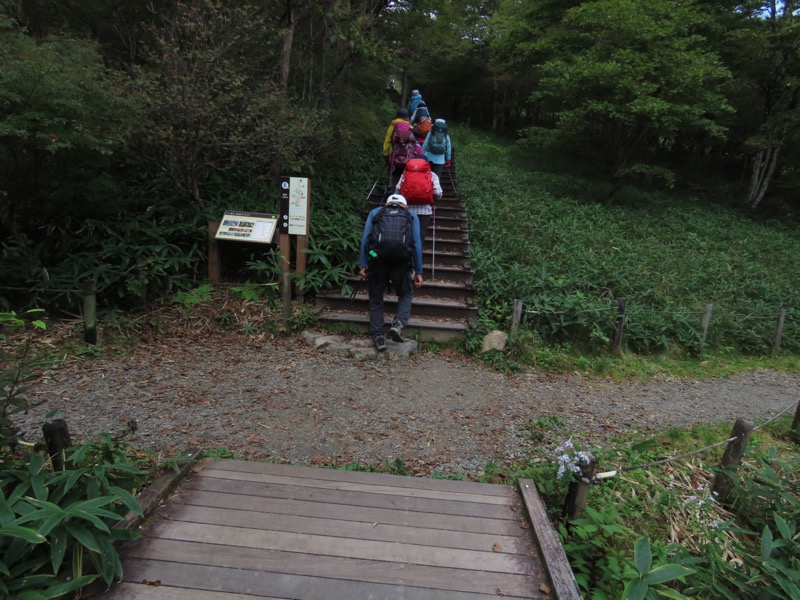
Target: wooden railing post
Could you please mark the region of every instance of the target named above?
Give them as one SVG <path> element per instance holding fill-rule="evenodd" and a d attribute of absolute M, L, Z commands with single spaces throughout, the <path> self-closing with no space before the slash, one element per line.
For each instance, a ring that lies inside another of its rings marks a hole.
<path fill-rule="evenodd" d="M 781 345 L 782 335 L 785 319 L 786 311 L 783 307 L 779 311 L 771 352 L 772 355 L 776 355 L 779 350 Z"/>
<path fill-rule="evenodd" d="M 84 341 L 89 344 L 95 345 L 97 343 L 96 320 L 96 289 L 94 280 L 90 279 L 86 279 L 83 286 L 84 294 L 83 304 L 84 322 Z"/>
<path fill-rule="evenodd" d="M 791 427 L 795 434 L 800 435 L 800 401 L 798 403 L 795 414 Z"/>
<path fill-rule="evenodd" d="M 728 444 L 721 460 L 720 465 L 720 472 L 717 473 L 714 480 L 712 489 L 716 496 L 716 500 L 723 504 L 727 504 L 733 487 L 733 480 L 725 470 L 734 470 L 741 462 L 743 456 L 748 444 L 750 436 L 754 427 L 754 423 L 744 419 L 738 418 L 734 425 L 731 436 L 732 440 Z"/>
<path fill-rule="evenodd" d="M 622 337 L 623 333 L 626 308 L 627 303 L 626 298 L 622 297 L 617 299 L 618 307 L 618 315 L 614 335 L 611 344 L 611 350 L 616 353 L 621 353 Z"/>
<path fill-rule="evenodd" d="M 514 305 L 512 316 L 511 335 L 515 334 L 519 327 L 521 322 L 523 303 L 522 299 L 516 299 Z"/>
<path fill-rule="evenodd" d="M 71 440 L 67 424 L 63 419 L 57 419 L 46 423 L 42 427 L 43 435 L 46 443 L 47 451 L 52 463 L 54 471 L 62 471 L 65 467 L 65 451 L 71 444 Z"/>
<path fill-rule="evenodd" d="M 713 304 L 707 303 L 704 308 L 704 312 L 701 323 L 701 340 L 703 344 L 705 344 L 707 337 L 709 327 L 712 316 Z"/>
<path fill-rule="evenodd" d="M 580 465 L 581 470 L 580 474 L 575 474 L 575 480 L 570 485 L 564 507 L 563 514 L 568 520 L 572 520 L 582 515 L 585 509 L 591 483 L 594 478 L 597 467 L 597 460 L 593 453 L 589 453 L 589 463 Z"/>

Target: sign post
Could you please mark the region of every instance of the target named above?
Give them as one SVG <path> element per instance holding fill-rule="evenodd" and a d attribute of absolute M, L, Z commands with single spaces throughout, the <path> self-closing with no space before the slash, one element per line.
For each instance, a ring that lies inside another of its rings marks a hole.
<path fill-rule="evenodd" d="M 297 236 L 296 251 L 296 268 L 295 273 L 298 280 L 305 274 L 307 263 L 307 238 L 309 231 L 310 205 L 310 182 L 309 178 L 283 176 L 281 180 L 280 215 L 279 227 L 281 235 L 281 250 L 285 263 L 291 264 L 291 244 L 289 236 Z M 302 300 L 303 292 L 298 287 L 298 297 Z"/>

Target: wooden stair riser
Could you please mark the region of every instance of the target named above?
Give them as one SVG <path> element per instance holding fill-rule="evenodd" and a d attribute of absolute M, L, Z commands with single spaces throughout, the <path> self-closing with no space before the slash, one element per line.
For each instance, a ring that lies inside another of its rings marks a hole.
<path fill-rule="evenodd" d="M 429 299 L 415 297 L 412 306 L 412 314 L 423 318 L 467 320 L 474 320 L 477 315 L 477 307 L 450 301 L 437 301 Z M 327 310 L 359 313 L 363 310 L 364 314 L 368 314 L 368 300 L 366 295 L 358 294 L 352 299 L 348 296 L 336 295 L 326 296 L 326 303 Z M 384 301 L 385 311 L 394 314 L 397 307 L 397 297 L 392 294 L 386 294 Z"/>

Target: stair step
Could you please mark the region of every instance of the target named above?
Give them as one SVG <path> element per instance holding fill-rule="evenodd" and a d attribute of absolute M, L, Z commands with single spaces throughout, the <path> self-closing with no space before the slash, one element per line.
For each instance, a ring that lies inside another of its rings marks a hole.
<path fill-rule="evenodd" d="M 463 338 L 470 327 L 471 323 L 465 320 L 455 319 L 433 319 L 415 316 L 412 306 L 412 314 L 406 327 L 403 332 L 404 337 L 408 339 L 417 339 L 421 341 L 446 341 Z M 320 321 L 332 323 L 346 323 L 355 325 L 366 334 L 369 327 L 369 317 L 367 312 L 334 311 L 326 308 L 320 312 L 317 316 Z M 385 316 L 385 325 L 390 327 L 393 313 L 387 309 Z"/>
<path fill-rule="evenodd" d="M 470 281 L 454 279 L 447 279 L 440 269 L 434 279 L 430 271 L 424 272 L 424 282 L 423 287 L 415 290 L 415 299 L 427 298 L 434 299 L 439 298 L 472 304 L 474 297 L 474 289 Z M 362 282 L 358 277 L 352 276 L 346 280 L 352 288 L 358 290 L 353 299 L 368 300 L 368 291 L 367 284 Z"/>
<path fill-rule="evenodd" d="M 458 301 L 419 296 L 415 293 L 411 311 L 414 316 L 438 319 L 454 319 L 461 321 L 474 322 L 477 315 L 477 306 Z M 324 296 L 325 308 L 337 312 L 357 313 L 362 312 L 368 316 L 368 300 L 366 292 L 360 292 L 353 297 L 332 293 Z M 385 311 L 392 312 L 396 310 L 397 296 L 393 294 L 387 294 L 384 299 Z"/>

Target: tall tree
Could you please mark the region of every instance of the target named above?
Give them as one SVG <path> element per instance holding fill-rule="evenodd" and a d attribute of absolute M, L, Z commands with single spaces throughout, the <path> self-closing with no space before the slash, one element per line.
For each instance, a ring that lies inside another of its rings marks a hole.
<path fill-rule="evenodd" d="M 706 26 L 706 16 L 690 4 L 677 1 L 651 2 L 647 0 L 599 0 L 584 3 L 567 11 L 554 34 L 561 43 L 559 55 L 551 58 L 539 67 L 541 79 L 533 97 L 556 117 L 553 129 L 534 127 L 527 131 L 529 139 L 552 144 L 565 144 L 580 151 L 607 170 L 614 181 L 605 200 L 609 205 L 625 179 L 637 175 L 660 178 L 670 185 L 674 179 L 674 173 L 658 162 L 659 152 L 669 148 L 681 132 L 694 131 L 710 138 L 720 138 L 725 132 L 713 116 L 731 110 L 719 87 L 729 76 L 716 55 L 696 32 Z"/>
<path fill-rule="evenodd" d="M 160 15 L 161 22 L 151 30 L 154 46 L 151 53 L 151 63 L 139 70 L 135 86 L 147 108 L 152 124 L 142 146 L 147 155 L 169 175 L 199 211 L 207 209 L 207 203 L 201 192 L 201 183 L 210 176 L 226 171 L 250 174 L 255 177 L 268 178 L 273 164 L 277 162 L 293 172 L 312 165 L 321 144 L 320 116 L 313 110 L 300 108 L 283 92 L 281 76 L 276 71 L 280 31 L 269 26 L 262 6 L 248 2 L 232 4 L 213 0 L 194 0 L 191 4 L 176 3 L 172 11 Z"/>
<path fill-rule="evenodd" d="M 800 19 L 796 14 L 798 7 L 796 2 L 777 3 L 773 0 L 760 3 L 758 12 L 742 17 L 739 26 L 731 29 L 726 40 L 727 57 L 735 76 L 735 94 L 732 99 L 740 114 L 737 126 L 744 140 L 743 149 L 749 157 L 751 167 L 750 182 L 746 196 L 746 205 L 755 209 L 762 203 L 774 178 L 780 171 L 782 153 L 800 129 Z"/>

